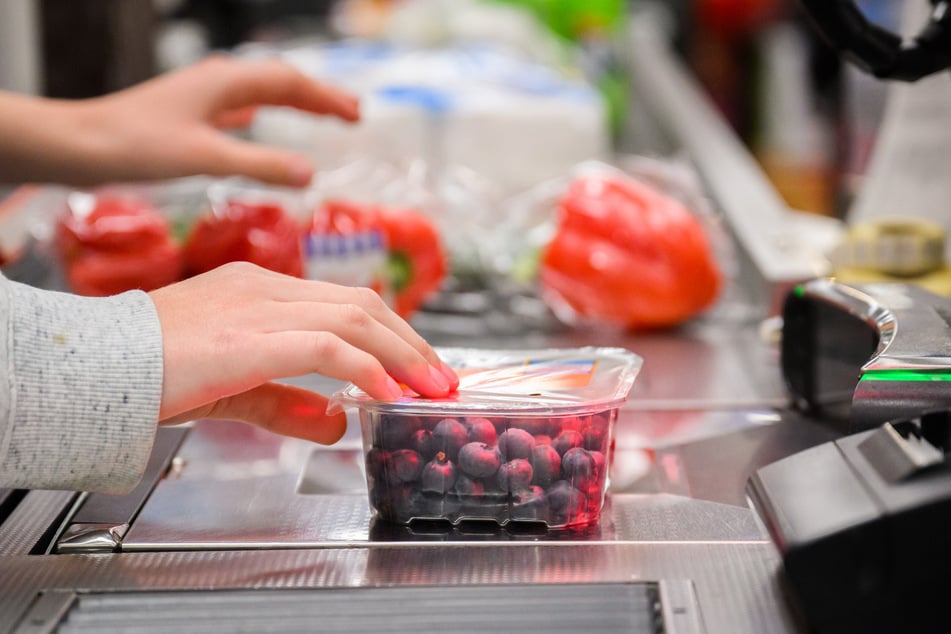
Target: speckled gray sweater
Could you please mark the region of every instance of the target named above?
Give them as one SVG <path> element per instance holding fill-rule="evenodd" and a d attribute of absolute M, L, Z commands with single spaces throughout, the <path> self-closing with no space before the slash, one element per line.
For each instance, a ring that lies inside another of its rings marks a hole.
<path fill-rule="evenodd" d="M 139 480 L 149 457 L 157 425 L 163 373 L 162 340 L 158 317 L 150 298 L 139 290 L 108 298 L 88 298 L 37 289 L 0 277 L 0 487 L 86 490 L 110 493 L 128 492 Z"/>

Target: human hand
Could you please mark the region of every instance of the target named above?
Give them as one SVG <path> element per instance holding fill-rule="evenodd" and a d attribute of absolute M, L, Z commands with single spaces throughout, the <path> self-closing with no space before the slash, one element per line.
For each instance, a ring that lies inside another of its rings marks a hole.
<path fill-rule="evenodd" d="M 388 309 L 378 295 L 371 290 L 297 279 L 242 262 L 229 264 L 199 276 L 150 292 L 162 327 L 165 368 L 160 415 L 163 425 L 201 418 L 240 419 L 281 434 L 331 445 L 346 431 L 345 414 L 327 415 L 328 398 L 304 389 L 272 382 L 276 379 L 314 373 L 353 382 L 371 396 L 383 400 L 394 400 L 403 393 L 394 378 L 424 396 L 441 397 L 458 387 L 458 379 L 433 350 L 405 321 Z"/>
<path fill-rule="evenodd" d="M 0 94 L 0 180 L 26 182 L 54 182 L 82 186 L 114 181 L 150 180 L 201 174 L 216 176 L 241 175 L 273 184 L 305 186 L 314 174 L 310 160 L 296 153 L 246 142 L 225 134 L 221 130 L 249 124 L 257 105 L 289 106 L 300 110 L 355 121 L 360 117 L 357 97 L 331 86 L 315 82 L 281 60 L 245 61 L 217 56 L 104 97 L 70 102 Z"/>

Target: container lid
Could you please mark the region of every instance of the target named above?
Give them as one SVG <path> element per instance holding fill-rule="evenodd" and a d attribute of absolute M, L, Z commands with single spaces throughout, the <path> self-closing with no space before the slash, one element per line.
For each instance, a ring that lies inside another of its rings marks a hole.
<path fill-rule="evenodd" d="M 395 401 L 383 401 L 372 398 L 359 388 L 352 384 L 334 394 L 331 402 L 334 408 L 356 406 L 369 411 L 392 414 L 444 414 L 454 412 L 528 416 L 595 412 L 620 406 L 627 398 L 643 362 L 642 357 L 622 348 L 583 347 L 569 349 L 505 350 L 455 348 L 436 348 L 441 359 L 456 371 L 460 379 L 459 390 L 444 398 L 423 398 L 405 387 L 403 397 Z"/>

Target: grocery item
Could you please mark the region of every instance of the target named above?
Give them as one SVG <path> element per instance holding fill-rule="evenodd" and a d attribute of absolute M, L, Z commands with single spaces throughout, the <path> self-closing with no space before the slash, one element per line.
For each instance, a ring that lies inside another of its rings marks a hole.
<path fill-rule="evenodd" d="M 313 241 L 315 236 L 344 236 L 381 234 L 386 252 L 386 260 L 377 290 L 392 296 L 393 307 L 402 317 L 409 317 L 417 310 L 424 300 L 438 289 L 447 273 L 447 259 L 439 234 L 430 219 L 420 211 L 405 207 L 391 207 L 336 199 L 324 201 L 314 213 L 309 232 L 309 241 Z"/>
<path fill-rule="evenodd" d="M 361 96 L 361 121 L 351 124 L 281 108 L 260 108 L 249 130 L 253 140 L 306 153 L 322 173 L 363 158 L 405 166 L 421 160 L 439 170 L 462 166 L 473 171 L 510 196 L 560 174 L 580 161 L 608 157 L 611 145 L 611 130 L 604 100 L 595 88 L 579 79 L 576 68 L 565 73 L 515 53 L 511 47 L 469 41 L 444 47 L 409 46 L 352 40 L 274 51 L 310 76 L 345 87 Z M 454 6 L 448 14 L 461 24 L 474 25 L 461 16 L 462 8 Z"/>
<path fill-rule="evenodd" d="M 608 483 L 614 424 L 643 362 L 627 349 L 591 348 L 511 351 L 444 348 L 437 352 L 460 375 L 459 391 L 443 399 L 422 399 L 409 390 L 396 402 L 376 401 L 352 384 L 333 396 L 334 407 L 359 407 L 365 454 L 370 505 L 376 515 L 385 520 L 402 523 L 418 520 L 445 520 L 454 524 L 470 520 L 490 520 L 502 525 L 515 521 L 541 522 L 555 528 L 598 521 Z"/>
<path fill-rule="evenodd" d="M 182 268 L 182 255 L 170 232 L 166 218 L 148 202 L 140 198 L 108 194 L 101 195 L 76 192 L 67 197 L 67 211 L 57 224 L 56 241 L 70 289 L 79 294 L 97 296 L 110 295 L 133 289 L 152 290 L 180 279 Z"/>
<path fill-rule="evenodd" d="M 228 262 L 247 261 L 277 272 L 299 277 L 303 276 L 303 259 L 301 249 L 301 230 L 296 221 L 278 204 L 271 202 L 247 202 L 239 200 L 228 200 L 219 205 L 214 205 L 212 212 L 200 218 L 192 229 L 184 246 L 184 256 L 187 274 L 194 275 L 208 271 Z"/>
<path fill-rule="evenodd" d="M 945 255 L 947 238 L 945 229 L 939 224 L 919 218 L 897 218 L 881 218 L 853 224 L 848 229 L 842 240 L 830 253 L 831 273 L 837 280 L 847 284 L 896 283 L 915 284 L 939 295 L 951 296 L 951 268 L 946 261 Z"/>
<path fill-rule="evenodd" d="M 559 219 L 554 235 L 543 250 L 540 266 L 540 281 L 544 297 L 556 313 L 567 320 L 592 319 L 634 329 L 669 327 L 684 321 L 711 305 L 718 295 L 721 285 L 721 275 L 703 223 L 675 198 L 654 187 L 622 174 L 606 173 L 580 176 L 568 186 L 558 201 Z"/>

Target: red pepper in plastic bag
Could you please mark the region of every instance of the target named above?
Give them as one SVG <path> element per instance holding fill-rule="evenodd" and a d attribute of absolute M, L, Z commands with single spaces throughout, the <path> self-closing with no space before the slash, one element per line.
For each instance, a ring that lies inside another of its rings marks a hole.
<path fill-rule="evenodd" d="M 80 294 L 98 296 L 110 295 L 133 289 L 152 290 L 176 281 L 181 278 L 182 260 L 180 249 L 171 237 L 167 221 L 161 213 L 144 201 L 106 196 L 91 199 L 92 208 L 82 212 L 74 208 L 60 220 L 58 231 L 58 243 L 67 279 L 72 290 Z"/>
<path fill-rule="evenodd" d="M 427 298 L 439 288 L 447 272 L 446 257 L 439 234 L 432 222 L 418 210 L 399 207 L 388 207 L 337 200 L 330 200 L 325 202 L 314 214 L 311 230 L 316 233 L 333 233 L 345 235 L 377 229 L 382 232 L 387 251 L 386 278 L 388 289 L 394 296 L 394 310 L 403 317 L 410 317 Z"/>
<path fill-rule="evenodd" d="M 252 204 L 236 201 L 230 201 L 214 214 L 203 217 L 194 226 L 184 247 L 186 269 L 189 275 L 204 273 L 228 262 L 246 261 L 274 271 L 302 278 L 303 268 L 300 228 L 281 206 L 274 204 Z"/>
<path fill-rule="evenodd" d="M 711 304 L 718 294 L 721 278 L 703 225 L 685 206 L 675 199 L 633 179 L 613 177 L 581 177 L 572 183 L 560 200 L 560 217 L 555 236 L 543 252 L 540 275 L 544 294 L 556 310 L 566 305 L 577 314 L 635 329 L 671 326 L 686 320 Z"/>

